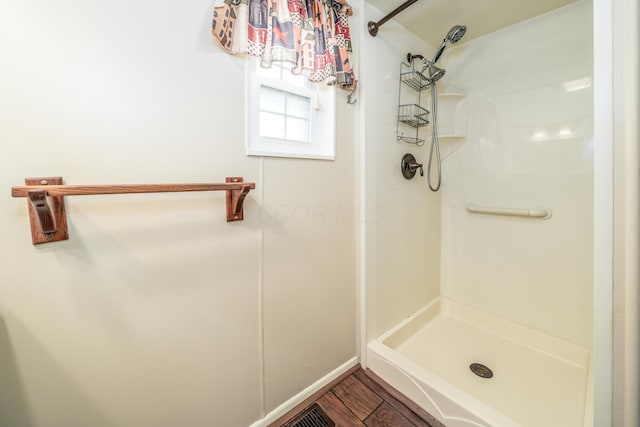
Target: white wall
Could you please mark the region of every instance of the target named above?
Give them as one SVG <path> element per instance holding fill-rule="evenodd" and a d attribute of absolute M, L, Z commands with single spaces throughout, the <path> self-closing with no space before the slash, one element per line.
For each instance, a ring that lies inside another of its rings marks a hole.
<path fill-rule="evenodd" d="M 440 194 L 431 192 L 427 187 L 426 178 L 418 175 L 409 181 L 402 177 L 400 165 L 404 153 L 411 153 L 426 166 L 428 158 L 428 143 L 421 147 L 396 140 L 396 124 L 398 101 L 400 62 L 405 61 L 408 52 L 430 56 L 435 50 L 394 21 L 390 21 L 383 26 L 375 38 L 366 33 L 363 42 L 364 73 L 362 101 L 364 106 L 364 123 L 366 207 L 366 280 L 367 340 L 380 334 L 439 295 L 440 268 Z M 365 9 L 365 21 L 381 19 L 385 14 L 367 3 Z M 426 137 L 426 128 L 422 128 L 421 136 Z M 422 106 L 426 105 L 423 97 Z"/>
<path fill-rule="evenodd" d="M 468 141 L 444 162 L 442 254 L 442 294 L 460 302 L 586 347 L 592 345 L 593 229 L 593 67 L 591 2 L 583 1 L 471 41 L 451 50 L 443 60 L 449 83 L 468 92 Z M 546 221 L 468 214 L 464 208 L 469 203 L 491 206 L 519 208 L 547 207 L 553 209 L 553 217 Z M 589 88 L 568 92 L 566 84 L 578 81 L 589 83 Z"/>
<path fill-rule="evenodd" d="M 355 256 L 354 219 L 337 215 L 354 207 L 354 108 L 343 104 L 344 94 L 338 96 L 338 158 L 336 162 L 250 158 L 244 155 L 244 61 L 221 52 L 209 37 L 212 2 L 160 3 L 148 1 L 1 1 L 0 25 L 0 179 L 0 231 L 3 243 L 0 247 L 0 426 L 110 427 L 248 425 L 279 404 L 355 355 Z M 246 202 L 245 222 L 225 223 L 223 193 L 66 197 L 71 240 L 32 247 L 25 199 L 11 199 L 10 186 L 22 184 L 25 177 L 62 175 L 68 184 L 200 182 L 221 182 L 225 176 L 242 176 L 258 185 Z"/>

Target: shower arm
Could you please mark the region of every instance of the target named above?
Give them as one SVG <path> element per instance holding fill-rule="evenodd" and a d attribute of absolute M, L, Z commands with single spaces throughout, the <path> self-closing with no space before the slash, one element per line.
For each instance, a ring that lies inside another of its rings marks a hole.
<path fill-rule="evenodd" d="M 376 22 L 372 21 L 369 21 L 367 27 L 369 32 L 372 37 L 376 36 L 380 27 L 385 23 L 404 10 L 419 0 L 408 0 L 389 13 L 380 20 Z"/>

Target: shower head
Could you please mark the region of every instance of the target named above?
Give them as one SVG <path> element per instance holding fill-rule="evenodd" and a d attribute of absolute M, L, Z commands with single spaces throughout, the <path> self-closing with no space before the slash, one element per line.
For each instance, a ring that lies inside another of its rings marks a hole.
<path fill-rule="evenodd" d="M 446 70 L 439 68 L 432 63 L 428 65 L 429 77 L 429 78 L 432 83 L 437 81 L 442 78 L 445 74 Z"/>
<path fill-rule="evenodd" d="M 430 83 L 434 83 L 440 79 L 446 74 L 446 70 L 438 67 L 432 62 L 427 59 L 423 59 L 423 67 L 420 73 L 423 74 L 428 70 L 428 78 Z"/>
<path fill-rule="evenodd" d="M 455 25 L 455 26 L 451 28 L 446 37 L 446 40 L 452 43 L 456 43 L 465 35 L 467 28 L 465 25 Z"/>
<path fill-rule="evenodd" d="M 454 44 L 460 41 L 466 32 L 467 28 L 465 25 L 455 25 L 450 29 L 436 53 L 433 58 L 432 63 L 436 63 L 444 51 L 448 43 Z"/>

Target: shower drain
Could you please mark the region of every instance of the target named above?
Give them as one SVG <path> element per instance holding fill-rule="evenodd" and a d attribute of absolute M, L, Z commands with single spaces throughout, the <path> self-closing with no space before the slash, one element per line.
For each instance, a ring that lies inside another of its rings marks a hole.
<path fill-rule="evenodd" d="M 484 365 L 479 363 L 472 363 L 469 367 L 472 372 L 476 375 L 483 378 L 491 378 L 493 377 L 493 373 L 491 369 Z"/>

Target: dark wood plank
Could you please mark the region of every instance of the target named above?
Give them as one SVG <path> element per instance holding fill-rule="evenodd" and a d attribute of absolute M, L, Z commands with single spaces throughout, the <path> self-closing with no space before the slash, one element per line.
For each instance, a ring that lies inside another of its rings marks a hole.
<path fill-rule="evenodd" d="M 401 414 L 387 403 L 386 402 L 381 405 L 372 413 L 370 417 L 365 420 L 365 425 L 369 427 L 416 427 Z"/>
<path fill-rule="evenodd" d="M 358 370 L 362 370 L 360 365 L 357 364 L 331 382 L 313 394 L 298 405 L 293 409 L 289 411 L 268 426 L 269 427 L 279 427 L 283 425 L 316 401 L 323 395 L 328 392 L 338 384 Z"/>
<path fill-rule="evenodd" d="M 314 394 L 273 423 L 268 427 L 279 427 L 284 425 L 294 417 L 313 403 L 317 402 L 338 427 L 362 427 L 366 426 L 375 427 L 443 427 L 445 426 L 427 412 L 387 383 L 370 370 L 365 371 L 358 364 Z M 375 402 L 384 402 L 379 404 L 372 410 Z M 369 417 L 361 418 L 367 413 Z"/>
<path fill-rule="evenodd" d="M 383 401 L 381 397 L 376 394 L 362 383 L 359 379 L 352 375 L 346 378 L 331 390 L 360 420 L 365 420 Z"/>
<path fill-rule="evenodd" d="M 364 427 L 365 425 L 338 399 L 336 395 L 331 392 L 328 392 L 323 395 L 317 402 L 330 418 L 335 422 L 336 426 L 343 427 Z"/>
<path fill-rule="evenodd" d="M 360 369 L 353 374 L 365 385 L 377 394 L 391 406 L 398 411 L 415 425 L 419 427 L 446 427 L 442 423 L 414 402 L 402 394 L 375 374 L 369 368 L 365 371 Z"/>

